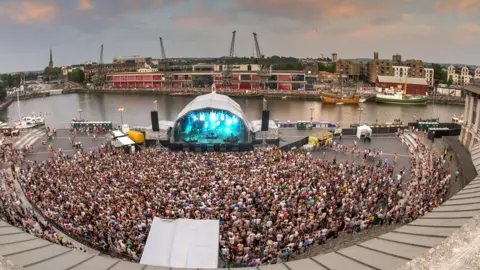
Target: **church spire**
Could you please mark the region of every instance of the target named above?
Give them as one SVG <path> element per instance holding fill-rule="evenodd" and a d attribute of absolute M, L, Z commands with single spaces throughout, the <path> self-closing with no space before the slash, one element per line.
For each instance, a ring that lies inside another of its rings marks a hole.
<path fill-rule="evenodd" d="M 50 56 L 49 67 L 52 68 L 53 68 L 53 57 L 52 50 L 50 47 Z"/>

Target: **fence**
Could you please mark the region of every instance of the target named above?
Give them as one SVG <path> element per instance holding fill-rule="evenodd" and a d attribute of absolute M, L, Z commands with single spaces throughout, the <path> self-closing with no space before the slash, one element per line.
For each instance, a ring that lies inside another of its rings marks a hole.
<path fill-rule="evenodd" d="M 295 148 L 293 147 L 299 148 L 304 145 L 308 144 L 308 136 L 302 139 L 280 147 L 280 150 L 285 151 L 292 150 L 290 149 Z"/>

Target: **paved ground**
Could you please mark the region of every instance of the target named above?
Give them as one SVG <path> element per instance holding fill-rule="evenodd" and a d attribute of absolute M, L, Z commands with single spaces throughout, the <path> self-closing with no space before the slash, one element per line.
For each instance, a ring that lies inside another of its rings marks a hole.
<path fill-rule="evenodd" d="M 364 143 L 363 140 L 358 140 L 358 138 L 353 136 L 343 137 L 341 141 L 338 137 L 334 138 L 336 142 L 350 147 L 354 144 L 355 140 L 357 143 L 357 147 L 362 150 L 362 154 L 358 157 L 349 153 L 340 152 L 329 148 L 322 149 L 318 152 L 314 152 L 313 155 L 317 157 L 322 157 L 324 151 L 326 160 L 332 160 L 336 157 L 337 161 L 345 163 L 347 161 L 351 162 L 355 161 L 361 164 L 363 156 L 363 150 L 368 149 L 383 150 L 382 163 L 385 158 L 387 158 L 390 164 L 393 160 L 394 153 L 398 155 L 397 165 L 395 167 L 394 172 L 398 172 L 401 168 L 405 167 L 408 173 L 410 169 L 410 160 L 408 150 L 397 136 L 373 136 L 371 143 Z M 368 161 L 367 164 L 373 164 L 373 161 Z M 404 177 L 410 177 L 407 172 Z"/>
<path fill-rule="evenodd" d="M 51 145 L 57 152 L 60 148 L 64 154 L 73 155 L 77 150 L 72 147 L 70 140 L 70 135 L 68 130 L 58 130 L 56 135 L 53 140 L 46 141 L 45 147 L 41 145 L 41 141 L 45 138 L 44 131 L 40 136 L 39 131 L 32 131 L 26 135 L 23 135 L 30 139 L 24 139 L 23 141 L 33 142 L 27 145 L 33 145 L 33 153 L 28 153 L 27 157 L 28 159 L 40 161 L 47 160 L 51 155 L 48 151 L 48 145 Z M 76 141 L 82 142 L 84 151 L 95 150 L 99 148 L 101 144 L 105 142 L 105 135 L 97 136 L 96 138 L 90 137 L 85 134 L 77 134 Z"/>

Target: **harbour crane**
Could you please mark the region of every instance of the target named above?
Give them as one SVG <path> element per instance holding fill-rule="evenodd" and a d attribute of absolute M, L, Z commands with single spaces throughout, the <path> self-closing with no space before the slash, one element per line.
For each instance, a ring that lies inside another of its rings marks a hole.
<path fill-rule="evenodd" d="M 260 78 L 261 84 L 264 90 L 267 87 L 269 79 L 271 75 L 271 63 L 265 59 L 265 57 L 261 52 L 257 36 L 255 32 L 253 33 L 255 46 L 256 56 L 256 64 L 260 65 L 260 69 L 257 73 Z"/>
<path fill-rule="evenodd" d="M 97 65 L 97 70 L 95 75 L 93 78 L 94 85 L 100 87 L 104 87 L 105 83 L 104 65 L 103 60 L 103 50 L 104 48 L 103 44 L 101 46 L 100 59 L 99 63 Z"/>
<path fill-rule="evenodd" d="M 236 31 L 233 31 L 232 34 L 229 56 L 225 58 L 225 62 L 226 66 L 222 73 L 223 81 L 223 87 L 228 88 L 230 88 L 232 84 L 232 79 L 233 75 L 232 73 L 234 61 L 234 51 L 235 45 Z"/>
<path fill-rule="evenodd" d="M 162 37 L 160 37 L 161 54 L 162 60 L 161 58 L 161 62 L 163 62 L 163 80 L 165 85 L 169 88 L 171 88 L 173 85 L 173 76 L 170 63 L 167 58 L 166 55 L 165 51 Z"/>

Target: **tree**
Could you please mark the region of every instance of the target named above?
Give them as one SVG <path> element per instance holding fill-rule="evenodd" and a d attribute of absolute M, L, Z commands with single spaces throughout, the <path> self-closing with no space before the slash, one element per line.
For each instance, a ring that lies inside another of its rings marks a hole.
<path fill-rule="evenodd" d="M 443 69 L 441 65 L 437 64 L 432 64 L 432 68 L 434 69 L 434 77 L 435 83 L 436 85 L 440 84 L 444 84 L 447 83 L 448 79 L 447 78 L 447 72 Z"/>
<path fill-rule="evenodd" d="M 7 94 L 7 92 L 5 88 L 4 84 L 0 79 L 0 101 L 2 101 L 6 98 Z"/>
<path fill-rule="evenodd" d="M 447 85 L 450 86 L 453 84 L 453 77 L 454 76 L 450 75 L 448 80 Z"/>
<path fill-rule="evenodd" d="M 85 79 L 85 74 L 83 70 L 78 68 L 71 71 L 68 75 L 68 79 L 71 81 L 78 83 L 84 83 Z"/>

